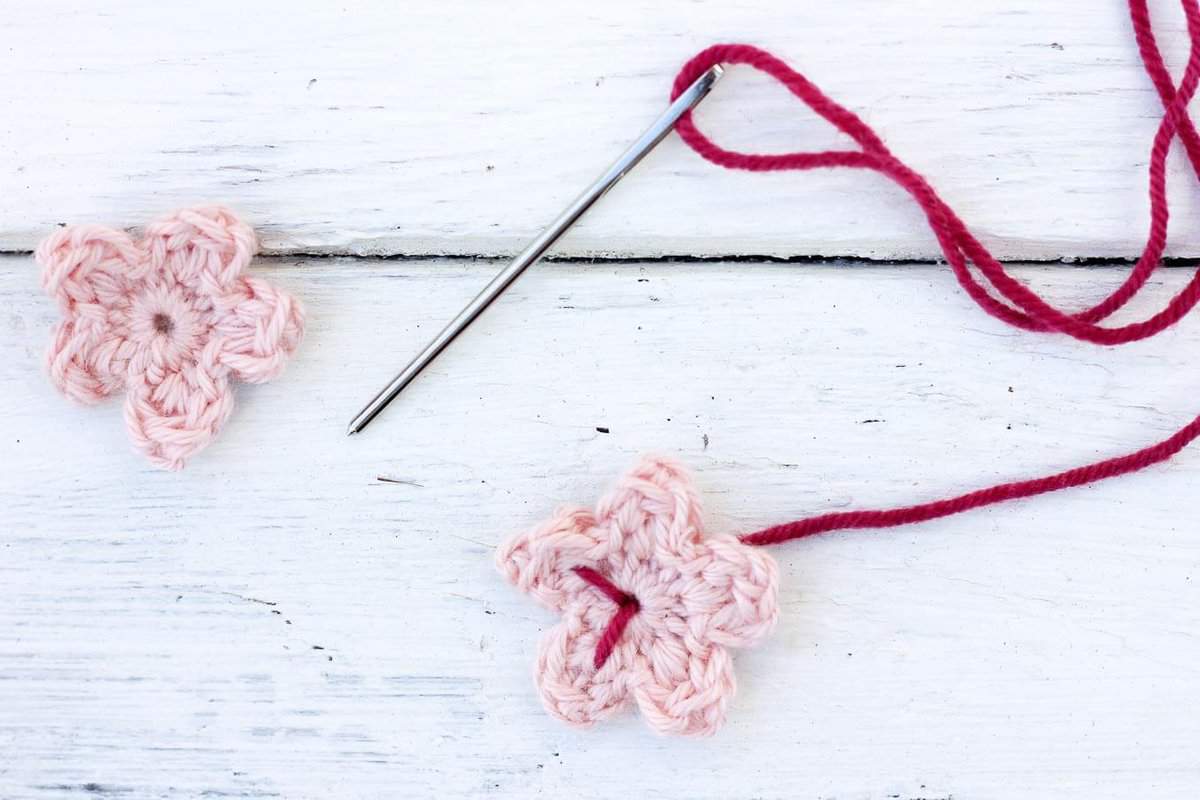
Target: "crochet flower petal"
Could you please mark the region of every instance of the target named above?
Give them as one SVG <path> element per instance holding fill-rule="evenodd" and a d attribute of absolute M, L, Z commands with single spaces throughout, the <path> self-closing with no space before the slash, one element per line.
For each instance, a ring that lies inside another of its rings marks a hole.
<path fill-rule="evenodd" d="M 496 566 L 509 582 L 551 610 L 562 610 L 587 584 L 571 571 L 574 566 L 595 564 L 603 556 L 604 550 L 595 527 L 592 512 L 582 508 L 565 507 L 558 510 L 551 519 L 528 532 L 513 537 L 496 550 Z"/>
<path fill-rule="evenodd" d="M 174 281 L 194 292 L 216 297 L 230 290 L 257 251 L 257 239 L 252 229 L 229 210 L 219 207 L 200 207 L 182 210 L 147 227 L 144 239 L 150 265 L 156 271 L 172 277 Z"/>
<path fill-rule="evenodd" d="M 140 249 L 126 232 L 98 225 L 79 225 L 59 230 L 42 241 L 35 252 L 35 259 L 42 266 L 41 283 L 46 292 L 57 300 L 65 315 L 72 315 L 78 305 L 109 305 L 121 299 L 145 274 L 144 260 Z"/>
<path fill-rule="evenodd" d="M 209 444 L 224 424 L 233 408 L 233 395 L 226 375 L 216 375 L 192 365 L 183 369 L 160 374 L 150 371 L 135 374 L 130 377 L 125 407 L 126 422 L 135 445 L 157 465 L 172 470 L 181 469 L 188 458 Z"/>
<path fill-rule="evenodd" d="M 85 403 L 97 402 L 121 387 L 130 350 L 119 318 L 120 310 L 128 304 L 131 290 L 141 283 L 145 270 L 141 251 L 126 233 L 102 226 L 86 225 L 60 230 L 43 241 L 36 251 L 35 258 L 42 268 L 41 281 L 44 289 L 57 301 L 64 318 L 54 329 L 47 359 L 48 370 L 53 383 L 70 398 Z"/>
<path fill-rule="evenodd" d="M 300 343 L 304 328 L 304 312 L 302 306 L 289 294 L 260 279 L 243 277 L 236 280 L 230 290 L 213 300 L 214 333 L 220 340 L 220 361 L 232 371 L 235 376 L 246 382 L 261 383 L 278 376 Z"/>
<path fill-rule="evenodd" d="M 689 650 L 679 638 L 657 641 L 650 657 L 649 669 L 642 670 L 643 680 L 632 690 L 638 709 L 648 724 L 659 733 L 692 736 L 708 736 L 716 732 L 724 722 L 728 702 L 737 690 L 730 657 L 725 649 L 719 646 L 702 646 L 696 650 Z"/>
<path fill-rule="evenodd" d="M 654 558 L 664 562 L 691 557 L 702 532 L 701 506 L 690 477 L 681 465 L 671 460 L 658 457 L 645 457 L 619 483 L 616 489 L 601 499 L 597 507 L 597 524 L 606 534 L 613 571 L 619 571 L 624 563 Z"/>
<path fill-rule="evenodd" d="M 562 622 L 546 634 L 540 643 L 535 670 L 535 681 L 544 706 L 551 715 L 569 724 L 586 727 L 615 713 L 629 704 L 632 674 L 628 667 L 635 654 L 634 646 L 628 642 L 617 645 L 599 671 L 594 664 L 596 646 L 613 613 L 612 607 L 602 602 L 589 602 L 586 598 L 564 610 Z"/>
<path fill-rule="evenodd" d="M 47 370 L 54 385 L 71 399 L 88 404 L 97 403 L 124 385 L 125 366 L 128 356 L 125 340 L 114 334 L 107 320 L 102 317 L 98 319 L 81 315 L 57 324 L 52 332 L 52 341 L 46 357 Z"/>
<path fill-rule="evenodd" d="M 773 630 L 778 618 L 778 570 L 775 560 L 760 548 L 751 547 L 730 536 L 709 536 L 704 543 L 710 557 L 694 561 L 698 568 L 691 579 L 682 580 L 679 598 L 686 609 L 684 613 L 691 634 L 717 644 L 738 647 L 750 647 L 763 639 Z"/>

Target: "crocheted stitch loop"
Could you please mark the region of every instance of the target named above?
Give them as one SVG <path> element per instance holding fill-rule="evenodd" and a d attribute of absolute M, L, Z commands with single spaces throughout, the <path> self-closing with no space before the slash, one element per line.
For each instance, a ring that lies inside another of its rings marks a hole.
<path fill-rule="evenodd" d="M 149 226 L 140 242 L 118 230 L 92 224 L 66 228 L 45 239 L 36 251 L 44 289 L 57 301 L 63 317 L 54 330 L 47 361 L 51 380 L 66 396 L 83 403 L 94 404 L 122 388 L 126 389 L 125 418 L 133 443 L 156 465 L 175 470 L 214 439 L 233 409 L 232 379 L 261 383 L 279 374 L 303 337 L 304 310 L 289 294 L 243 273 L 258 247 L 253 230 L 228 210 L 214 206 L 182 210 Z"/>
<path fill-rule="evenodd" d="M 544 704 L 552 715 L 572 725 L 588 726 L 633 703 L 651 728 L 664 734 L 710 735 L 720 727 L 736 687 L 728 647 L 750 647 L 768 636 L 778 617 L 778 572 L 774 560 L 761 549 L 747 546 L 731 535 L 703 535 L 700 504 L 689 478 L 674 461 L 645 457 L 592 512 L 583 508 L 561 508 L 550 520 L 498 548 L 496 565 L 511 583 L 563 617 L 561 622 L 544 637 L 538 653 L 534 678 Z"/>

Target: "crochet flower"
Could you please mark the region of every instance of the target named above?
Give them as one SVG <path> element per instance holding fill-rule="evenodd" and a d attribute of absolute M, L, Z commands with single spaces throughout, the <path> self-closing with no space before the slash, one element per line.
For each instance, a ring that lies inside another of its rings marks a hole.
<path fill-rule="evenodd" d="M 304 316 L 298 301 L 264 281 L 242 275 L 258 246 L 252 229 L 226 209 L 194 207 L 149 226 L 140 242 L 123 232 L 94 224 L 66 228 L 47 238 L 36 251 L 44 288 L 58 303 L 64 318 L 55 328 L 47 362 L 52 381 L 67 397 L 91 405 L 122 388 L 126 389 L 125 418 L 134 444 L 158 466 L 176 470 L 214 438 L 233 409 L 232 378 L 259 384 L 279 374 L 302 337 Z"/>
<path fill-rule="evenodd" d="M 646 722 L 661 734 L 710 735 L 719 728 L 736 687 L 728 647 L 748 647 L 762 640 L 776 623 L 778 573 L 773 558 L 731 536 L 703 536 L 700 505 L 688 477 L 676 463 L 658 459 L 644 459 L 592 512 L 582 508 L 562 508 L 548 522 L 504 544 L 497 553 L 497 566 L 509 581 L 563 618 L 541 641 L 535 672 L 536 683 L 547 711 L 569 724 L 587 726 L 635 703 Z"/>

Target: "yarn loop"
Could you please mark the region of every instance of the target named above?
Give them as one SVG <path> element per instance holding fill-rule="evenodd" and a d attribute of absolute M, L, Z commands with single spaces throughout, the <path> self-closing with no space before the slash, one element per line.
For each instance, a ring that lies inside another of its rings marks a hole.
<path fill-rule="evenodd" d="M 1181 0 L 1190 40 L 1188 60 L 1178 87 L 1166 69 L 1154 36 L 1146 0 L 1129 0 L 1129 11 L 1141 59 L 1165 110 L 1152 142 L 1148 168 L 1151 223 L 1142 253 L 1124 282 L 1096 305 L 1074 313 L 1057 309 L 1009 274 L 922 176 L 900 161 L 862 119 L 821 92 L 813 83 L 773 55 L 750 45 L 731 44 L 711 46 L 687 62 L 674 81 L 673 99 L 714 63 L 749 65 L 775 78 L 811 109 L 856 143 L 860 149 L 764 155 L 731 151 L 716 144 L 697 128 L 690 111 L 675 126 L 682 139 L 703 158 L 726 168 L 759 172 L 842 167 L 873 170 L 897 183 L 921 206 L 936 240 L 961 287 L 985 312 L 1023 330 L 1061 333 L 1096 344 L 1118 345 L 1145 339 L 1175 324 L 1200 301 L 1200 269 L 1164 307 L 1144 320 L 1112 327 L 1098 325 L 1134 298 L 1161 263 L 1167 240 L 1169 211 L 1166 190 L 1166 159 L 1173 141 L 1180 139 L 1196 174 L 1200 179 L 1200 137 L 1186 109 L 1200 84 L 1200 7 L 1197 0 Z M 1132 453 L 1039 478 L 1001 484 L 947 499 L 893 509 L 829 513 L 779 525 L 742 537 L 748 544 L 765 545 L 832 530 L 888 527 L 928 520 L 1003 501 L 1059 490 L 1136 471 L 1169 458 L 1200 436 L 1199 415 L 1167 439 Z M 987 285 L 972 272 L 973 265 Z"/>

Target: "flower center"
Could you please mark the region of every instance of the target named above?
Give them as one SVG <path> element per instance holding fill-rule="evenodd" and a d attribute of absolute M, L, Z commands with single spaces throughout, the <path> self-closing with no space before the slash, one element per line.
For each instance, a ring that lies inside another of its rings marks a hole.
<path fill-rule="evenodd" d="M 581 566 L 572 570 L 588 583 L 597 588 L 617 605 L 617 611 L 602 633 L 596 647 L 593 663 L 598 671 L 608 659 L 628 624 L 641 608 L 636 597 L 621 590 L 605 577 L 592 568 Z"/>
<path fill-rule="evenodd" d="M 174 329 L 174 322 L 170 316 L 162 312 L 159 312 L 153 315 L 152 321 L 153 327 L 158 333 L 165 334 L 170 334 Z"/>

